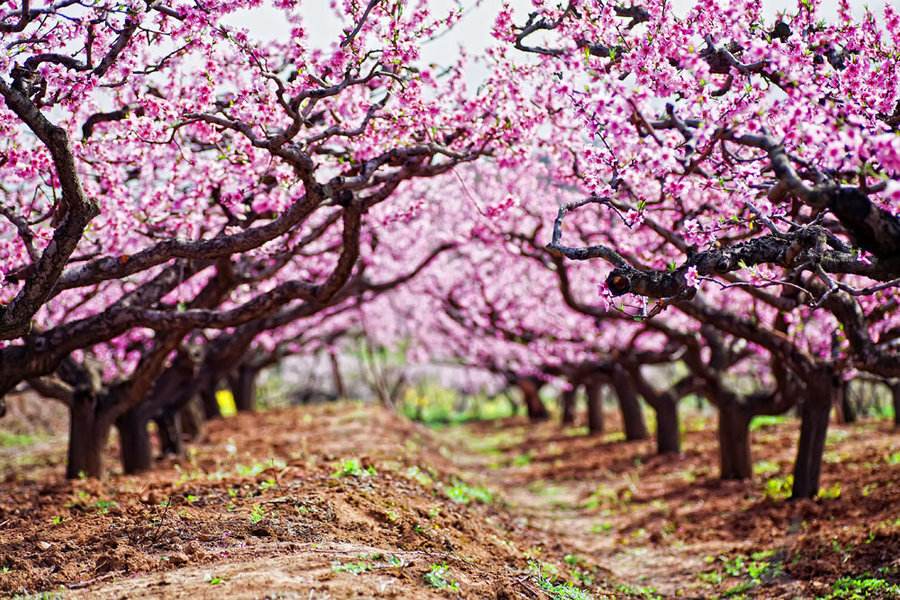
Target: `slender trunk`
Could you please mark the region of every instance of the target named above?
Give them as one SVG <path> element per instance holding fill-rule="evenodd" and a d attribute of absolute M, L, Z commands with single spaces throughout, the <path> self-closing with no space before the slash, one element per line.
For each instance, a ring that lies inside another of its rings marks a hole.
<path fill-rule="evenodd" d="M 549 413 L 539 395 L 540 385 L 535 381 L 528 379 L 519 382 L 519 386 L 523 396 L 523 399 L 529 419 L 533 422 L 545 420 L 549 418 Z"/>
<path fill-rule="evenodd" d="M 586 385 L 587 406 L 588 428 L 590 434 L 602 434 L 604 429 L 603 406 L 602 385 L 598 383 L 590 383 Z"/>
<path fill-rule="evenodd" d="M 575 411 L 577 388 L 573 386 L 572 389 L 563 391 L 560 398 L 561 410 L 561 424 L 564 426 L 573 425 L 575 418 Z"/>
<path fill-rule="evenodd" d="M 750 423 L 753 415 L 738 403 L 734 395 L 730 394 L 717 399 L 719 424 L 718 433 L 720 464 L 720 475 L 722 480 L 743 480 L 752 478 L 752 460 L 750 440 Z"/>
<path fill-rule="evenodd" d="M 70 412 L 70 421 L 66 473 L 66 477 L 70 479 L 85 477 L 101 478 L 104 474 L 103 453 L 108 437 L 109 429 L 98 416 L 98 399 L 96 395 L 86 391 L 75 391 Z"/>
<path fill-rule="evenodd" d="M 236 373 L 230 380 L 230 386 L 234 399 L 237 411 L 242 412 L 254 412 L 256 409 L 256 379 L 258 371 L 246 365 L 243 365 L 238 368 Z"/>
<path fill-rule="evenodd" d="M 633 385 L 624 369 L 617 366 L 613 372 L 613 382 L 623 420 L 626 440 L 631 441 L 649 439 L 649 434 L 638 398 Z"/>
<path fill-rule="evenodd" d="M 135 407 L 116 418 L 116 427 L 119 433 L 120 445 L 120 458 L 124 474 L 136 474 L 149 470 L 153 463 L 152 446 L 148 426 L 148 420 L 139 407 Z"/>
<path fill-rule="evenodd" d="M 221 412 L 216 397 L 216 390 L 215 385 L 210 385 L 206 386 L 202 386 L 200 390 L 200 395 L 205 420 L 209 420 L 217 418 L 221 418 Z"/>
<path fill-rule="evenodd" d="M 204 418 L 202 409 L 196 399 L 194 397 L 178 410 L 179 419 L 183 436 L 189 440 L 196 440 L 202 435 Z"/>
<path fill-rule="evenodd" d="M 850 382 L 846 382 L 841 386 L 840 395 L 840 411 L 839 409 L 840 422 L 847 424 L 854 423 L 858 420 L 857 415 L 856 407 L 852 401 L 852 397 L 850 391 Z"/>
<path fill-rule="evenodd" d="M 894 416 L 894 424 L 895 428 L 900 428 L 900 380 L 897 380 L 890 384 L 890 389 L 892 396 L 892 401 Z"/>
<path fill-rule="evenodd" d="M 342 399 L 346 397 L 346 391 L 337 355 L 333 350 L 328 352 L 332 375 L 335 392 L 338 398 Z"/>
<path fill-rule="evenodd" d="M 810 382 L 801 409 L 801 429 L 793 475 L 794 479 L 791 499 L 813 498 L 818 494 L 822 458 L 824 451 L 831 407 L 839 388 L 827 381 L 831 377 L 823 375 L 818 382 Z"/>
<path fill-rule="evenodd" d="M 657 429 L 657 454 L 680 454 L 680 437 L 678 407 L 678 403 L 672 394 L 664 393 L 657 396 L 654 408 L 656 413 Z"/>
<path fill-rule="evenodd" d="M 160 444 L 161 456 L 181 456 L 184 451 L 182 424 L 182 416 L 180 411 L 170 410 L 165 410 L 160 416 L 155 419 L 157 427 Z"/>

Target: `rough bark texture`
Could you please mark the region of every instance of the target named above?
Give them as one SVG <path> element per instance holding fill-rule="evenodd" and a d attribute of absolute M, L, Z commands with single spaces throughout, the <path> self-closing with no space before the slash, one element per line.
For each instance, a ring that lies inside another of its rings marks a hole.
<path fill-rule="evenodd" d="M 598 383 L 590 383 L 586 385 L 588 430 L 590 434 L 602 434 L 604 430 L 603 405 L 602 385 Z"/>
<path fill-rule="evenodd" d="M 626 440 L 631 441 L 649 439 L 649 434 L 635 389 L 625 370 L 617 366 L 613 372 L 613 384 L 617 397 L 623 420 Z"/>

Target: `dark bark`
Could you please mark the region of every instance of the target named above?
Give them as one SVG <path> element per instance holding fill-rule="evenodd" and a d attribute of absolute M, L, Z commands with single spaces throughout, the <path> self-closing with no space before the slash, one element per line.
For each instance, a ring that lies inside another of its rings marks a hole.
<path fill-rule="evenodd" d="M 157 427 L 160 446 L 160 456 L 182 456 L 184 452 L 184 436 L 182 426 L 182 412 L 178 411 L 166 411 L 155 419 Z"/>
<path fill-rule="evenodd" d="M 649 434 L 638 398 L 634 386 L 624 368 L 617 366 L 613 370 L 613 383 L 623 420 L 626 440 L 631 441 L 649 439 Z"/>
<path fill-rule="evenodd" d="M 719 424 L 718 431 L 720 466 L 720 475 L 722 480 L 743 480 L 752 478 L 752 460 L 750 440 L 750 425 L 753 414 L 738 402 L 736 396 L 731 393 L 717 398 Z"/>
<path fill-rule="evenodd" d="M 234 398 L 236 409 L 240 412 L 252 412 L 256 410 L 256 379 L 258 371 L 252 367 L 245 365 L 241 365 L 229 380 L 231 390 Z"/>
<path fill-rule="evenodd" d="M 823 375 L 808 383 L 801 407 L 801 429 L 793 475 L 794 479 L 791 499 L 813 498 L 818 494 L 821 468 L 831 408 L 840 390 L 840 384 L 833 383 L 830 376 Z"/>
<path fill-rule="evenodd" d="M 540 396 L 541 383 L 534 379 L 528 378 L 519 380 L 518 385 L 522 393 L 524 402 L 529 420 L 535 422 L 548 419 L 550 415 Z"/>
<path fill-rule="evenodd" d="M 890 389 L 892 396 L 892 402 L 894 414 L 894 424 L 896 428 L 900 428 L 900 379 L 890 384 Z"/>
<path fill-rule="evenodd" d="M 561 424 L 565 426 L 574 424 L 575 418 L 576 399 L 577 391 L 577 387 L 573 385 L 572 389 L 563 391 L 560 397 L 561 417 Z"/>
<path fill-rule="evenodd" d="M 120 447 L 120 458 L 124 474 L 136 474 L 149 470 L 153 464 L 152 445 L 148 427 L 148 419 L 138 406 L 124 413 L 116 419 L 116 427 L 119 433 Z"/>
<path fill-rule="evenodd" d="M 852 396 L 850 392 L 850 382 L 846 382 L 841 386 L 840 397 L 840 408 L 839 413 L 841 422 L 847 424 L 856 422 L 858 418 L 856 407 L 852 400 Z"/>
<path fill-rule="evenodd" d="M 221 412 L 216 397 L 216 386 L 211 384 L 202 387 L 199 391 L 201 402 L 203 409 L 204 419 L 209 420 L 222 417 Z"/>
<path fill-rule="evenodd" d="M 656 413 L 657 427 L 657 454 L 675 454 L 680 453 L 680 437 L 678 407 L 677 400 L 670 393 L 662 393 L 656 399 L 653 406 Z"/>
<path fill-rule="evenodd" d="M 103 454 L 109 434 L 109 426 L 99 414 L 99 401 L 97 395 L 86 391 L 76 390 L 73 396 L 70 412 L 70 421 L 66 473 L 67 479 L 75 479 L 83 476 L 99 478 L 103 476 L 104 469 Z"/>
<path fill-rule="evenodd" d="M 603 434 L 604 428 L 602 385 L 599 383 L 590 383 L 585 386 L 587 401 L 587 415 L 589 434 Z"/>

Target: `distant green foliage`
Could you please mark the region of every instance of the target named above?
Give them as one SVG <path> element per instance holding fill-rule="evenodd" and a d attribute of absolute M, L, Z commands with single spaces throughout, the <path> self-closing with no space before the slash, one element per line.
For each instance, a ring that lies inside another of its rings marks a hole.
<path fill-rule="evenodd" d="M 401 412 L 410 419 L 422 422 L 430 426 L 438 426 L 463 423 L 471 421 L 490 420 L 509 417 L 515 414 L 514 406 L 504 396 L 488 396 L 484 394 L 469 395 L 431 383 L 423 383 L 407 391 L 400 403 Z"/>
<path fill-rule="evenodd" d="M 459 582 L 450 578 L 450 570 L 448 566 L 443 564 L 432 564 L 429 571 L 424 576 L 424 580 L 432 587 L 439 590 L 443 590 L 455 592 L 459 592 Z"/>

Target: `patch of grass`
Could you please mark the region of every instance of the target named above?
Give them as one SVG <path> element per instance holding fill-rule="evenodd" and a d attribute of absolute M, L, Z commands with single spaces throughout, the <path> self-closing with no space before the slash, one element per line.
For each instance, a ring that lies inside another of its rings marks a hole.
<path fill-rule="evenodd" d="M 529 465 L 533 459 L 533 455 L 529 452 L 528 452 L 515 456 L 511 462 L 511 465 L 515 467 L 521 467 Z"/>
<path fill-rule="evenodd" d="M 249 518 L 252 525 L 258 524 L 264 519 L 266 515 L 265 510 L 262 505 L 256 504 L 252 507 Z"/>
<path fill-rule="evenodd" d="M 101 500 L 96 501 L 95 506 L 99 514 L 108 514 L 111 509 L 117 506 L 117 502 L 110 500 Z"/>
<path fill-rule="evenodd" d="M 784 477 L 776 477 L 768 479 L 765 483 L 764 494 L 768 498 L 774 500 L 784 500 L 790 496 L 793 484 L 793 475 L 790 474 Z"/>
<path fill-rule="evenodd" d="M 600 522 L 602 523 L 597 523 L 591 526 L 590 532 L 594 534 L 606 533 L 610 532 L 613 528 L 613 524 L 609 522 Z"/>
<path fill-rule="evenodd" d="M 35 436 L 30 434 L 18 434 L 0 430 L 0 447 L 10 447 L 25 446 L 34 444 L 39 439 Z"/>
<path fill-rule="evenodd" d="M 886 456 L 886 460 L 887 464 L 891 465 L 895 465 L 900 464 L 900 452 L 894 452 Z"/>
<path fill-rule="evenodd" d="M 406 477 L 414 480 L 424 487 L 430 487 L 434 482 L 434 480 L 428 473 L 417 466 L 410 466 L 405 473 Z"/>
<path fill-rule="evenodd" d="M 363 467 L 359 459 L 355 458 L 344 459 L 337 467 L 336 470 L 332 473 L 332 477 L 338 478 L 351 477 L 360 478 L 376 476 L 377 472 L 373 466 Z"/>
<path fill-rule="evenodd" d="M 492 493 L 484 487 L 476 486 L 472 486 L 460 480 L 454 480 L 452 485 L 445 489 L 445 493 L 450 500 L 462 504 L 467 504 L 473 500 L 485 504 L 490 504 L 494 499 Z"/>
<path fill-rule="evenodd" d="M 755 431 L 761 429 L 775 426 L 786 421 L 788 417 L 781 415 L 760 415 L 755 417 L 751 420 L 750 427 L 750 431 Z"/>
<path fill-rule="evenodd" d="M 626 584 L 621 584 L 617 586 L 616 591 L 627 596 L 645 598 L 649 600 L 659 600 L 663 597 L 658 594 L 655 588 L 647 586 L 638 586 Z"/>
<path fill-rule="evenodd" d="M 333 573 L 349 573 L 354 575 L 358 575 L 370 571 L 373 567 L 371 563 L 367 561 L 362 560 L 357 562 L 349 562 L 345 563 L 333 562 L 331 568 Z"/>
<path fill-rule="evenodd" d="M 780 466 L 774 462 L 766 460 L 757 461 L 753 466 L 753 473 L 759 475 L 768 475 L 780 472 Z"/>
<path fill-rule="evenodd" d="M 893 598 L 900 597 L 900 585 L 894 584 L 880 578 L 873 577 L 868 574 L 864 574 L 856 577 L 843 577 L 835 581 L 829 594 L 825 596 L 820 596 L 818 600 L 865 600 L 875 598 Z"/>
<path fill-rule="evenodd" d="M 430 586 L 435 589 L 455 592 L 459 592 L 459 583 L 455 580 L 450 578 L 451 573 L 449 567 L 445 564 L 436 564 L 431 565 L 429 571 L 424 576 L 424 580 Z"/>
<path fill-rule="evenodd" d="M 840 483 L 836 483 L 832 485 L 825 488 L 820 489 L 818 493 L 818 497 L 824 499 L 838 499 L 841 495 L 841 487 Z"/>
<path fill-rule="evenodd" d="M 559 579 L 557 569 L 551 565 L 544 564 L 537 561 L 531 560 L 529 563 L 529 567 L 537 584 L 548 596 L 554 600 L 590 600 L 591 596 L 584 590 L 577 587 L 571 583 L 563 581 Z M 579 560 L 577 556 L 571 555 L 566 555 L 566 562 L 570 564 L 577 563 Z"/>

